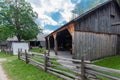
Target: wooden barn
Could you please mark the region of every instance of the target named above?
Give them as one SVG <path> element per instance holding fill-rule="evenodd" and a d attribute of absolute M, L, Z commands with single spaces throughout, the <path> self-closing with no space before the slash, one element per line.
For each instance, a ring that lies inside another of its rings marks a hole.
<path fill-rule="evenodd" d="M 108 56 L 116 55 L 120 54 L 120 6 L 117 0 L 109 0 L 104 3 L 99 5 L 83 14 L 76 18 L 71 21 L 60 28 L 56 30 L 47 36 L 46 37 L 46 48 L 49 49 L 54 49 L 56 54 L 58 50 L 63 50 L 61 51 L 67 50 L 72 51 L 72 54 L 73 58 L 77 59 L 81 59 L 81 56 L 85 55 L 85 58 L 88 60 L 94 60 L 102 58 Z"/>

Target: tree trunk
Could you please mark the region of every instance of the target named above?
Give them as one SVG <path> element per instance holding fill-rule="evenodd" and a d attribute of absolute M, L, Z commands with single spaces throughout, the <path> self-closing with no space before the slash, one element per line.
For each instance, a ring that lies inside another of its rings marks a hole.
<path fill-rule="evenodd" d="M 18 34 L 17 36 L 18 42 L 21 42 L 21 38 Z"/>

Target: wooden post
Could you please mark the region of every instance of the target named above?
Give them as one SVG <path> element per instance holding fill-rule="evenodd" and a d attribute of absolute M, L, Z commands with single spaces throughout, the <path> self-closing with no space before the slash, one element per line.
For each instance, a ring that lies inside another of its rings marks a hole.
<path fill-rule="evenodd" d="M 22 47 L 20 50 L 20 54 L 22 51 Z M 19 55 L 22 56 L 22 54 Z"/>
<path fill-rule="evenodd" d="M 74 51 L 75 53 L 74 48 L 74 30 L 75 32 L 74 28 L 74 24 L 70 24 L 67 29 L 71 35 L 72 37 L 72 47 L 71 51 L 72 50 L 71 52 L 74 56 Z"/>
<path fill-rule="evenodd" d="M 44 68 L 47 73 L 48 68 L 47 70 L 48 64 L 48 59 L 50 58 L 46 57 L 50 55 L 46 55 L 49 53 L 45 53 L 45 58 L 44 62 L 45 60 L 45 64 Z"/>
<path fill-rule="evenodd" d="M 13 55 L 13 48 L 9 49 L 11 50 L 11 55 Z"/>
<path fill-rule="evenodd" d="M 18 49 L 18 58 L 20 61 L 20 49 Z"/>
<path fill-rule="evenodd" d="M 48 44 L 48 56 L 50 52 L 50 44 L 49 37 L 47 38 Z"/>
<path fill-rule="evenodd" d="M 59 55 L 57 53 L 57 41 L 56 36 L 57 38 L 57 33 L 55 33 L 54 35 L 53 33 L 54 43 L 54 47 L 55 55 Z"/>
<path fill-rule="evenodd" d="M 28 54 L 26 50 L 25 49 L 25 54 L 26 64 L 28 64 L 29 63 Z"/>
<path fill-rule="evenodd" d="M 84 56 L 82 56 L 81 59 L 81 80 L 87 80 L 85 76 L 85 65 L 84 60 Z"/>

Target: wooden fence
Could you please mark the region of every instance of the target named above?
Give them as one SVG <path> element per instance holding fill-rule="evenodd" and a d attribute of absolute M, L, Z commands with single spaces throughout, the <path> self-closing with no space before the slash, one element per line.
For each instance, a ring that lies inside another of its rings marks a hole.
<path fill-rule="evenodd" d="M 91 64 L 90 63 L 89 61 L 84 61 L 84 57 L 83 56 L 82 60 L 69 59 L 57 57 L 52 57 L 46 54 L 45 55 L 41 54 L 29 54 L 25 51 L 26 52 L 21 52 L 19 49 L 18 59 L 23 60 L 28 64 L 28 63 L 38 67 L 39 68 L 41 68 L 47 72 L 49 72 L 60 77 L 61 78 L 67 80 L 104 80 L 105 78 L 109 80 L 120 80 L 120 70 L 118 70 L 102 67 Z"/>
<path fill-rule="evenodd" d="M 2 52 L 6 54 L 13 55 L 13 50 L 10 48 L 2 48 L 1 51 Z"/>

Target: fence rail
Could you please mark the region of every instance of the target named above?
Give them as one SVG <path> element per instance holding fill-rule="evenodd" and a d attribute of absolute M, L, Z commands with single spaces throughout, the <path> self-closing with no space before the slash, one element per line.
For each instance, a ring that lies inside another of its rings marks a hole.
<path fill-rule="evenodd" d="M 3 48 L 2 47 L 1 52 L 11 55 L 13 55 L 13 50 L 10 48 Z"/>
<path fill-rule="evenodd" d="M 117 70 L 109 68 L 102 67 L 91 64 L 90 63 L 89 61 L 84 61 L 84 57 L 80 60 L 70 59 L 54 57 L 52 57 L 46 54 L 45 55 L 41 54 L 30 54 L 25 51 L 26 52 L 21 52 L 19 49 L 18 59 L 23 60 L 28 64 L 29 63 L 39 68 L 41 68 L 47 72 L 49 72 L 58 76 L 66 80 L 92 80 L 90 79 L 95 80 L 104 80 L 104 78 L 106 78 L 112 80 L 120 80 L 120 70 Z M 100 78 L 103 77 L 102 79 Z M 99 77 L 100 76 L 102 77 Z"/>

